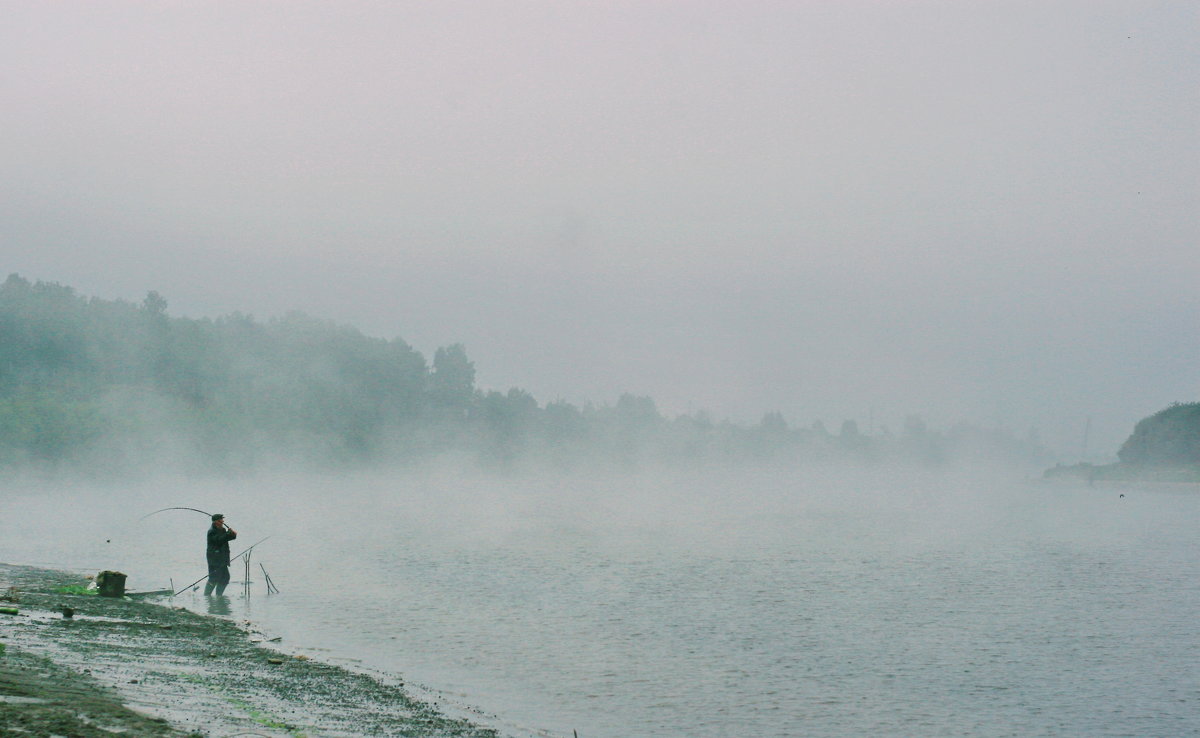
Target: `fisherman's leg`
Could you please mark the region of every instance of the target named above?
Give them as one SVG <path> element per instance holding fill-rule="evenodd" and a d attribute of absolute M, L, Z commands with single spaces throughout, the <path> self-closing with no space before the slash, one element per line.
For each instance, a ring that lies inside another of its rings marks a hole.
<path fill-rule="evenodd" d="M 230 580 L 230 575 L 228 567 L 221 567 L 217 580 L 215 594 L 218 596 L 222 596 Z"/>
<path fill-rule="evenodd" d="M 205 586 L 204 595 L 207 596 L 211 594 L 215 588 L 219 587 L 223 590 L 222 582 L 228 582 L 229 576 L 227 568 L 217 565 L 210 565 L 209 568 L 208 580 Z"/>

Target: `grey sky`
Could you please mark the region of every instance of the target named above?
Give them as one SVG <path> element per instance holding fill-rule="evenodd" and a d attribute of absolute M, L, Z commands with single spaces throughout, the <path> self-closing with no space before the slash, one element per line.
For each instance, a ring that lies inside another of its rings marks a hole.
<path fill-rule="evenodd" d="M 175 313 L 213 316 L 239 310 L 264 318 L 297 308 L 387 337 L 399 335 L 427 354 L 448 343 L 464 342 L 486 388 L 522 386 L 541 400 L 612 402 L 623 391 L 652 395 L 666 415 L 703 408 L 745 422 L 777 409 L 792 423 L 857 421 L 898 428 L 905 413 L 919 413 L 938 426 L 961 419 L 1040 431 L 1067 459 L 1078 455 L 1086 417 L 1093 417 L 1092 452 L 1112 453 L 1137 419 L 1171 402 L 1200 399 L 1200 223 L 1200 14 L 1195 2 L 798 1 L 793 2 L 79 3 L 5 2 L 0 30 L 0 255 L 6 272 L 73 285 L 86 294 L 137 299 L 153 288 L 166 295 Z"/>

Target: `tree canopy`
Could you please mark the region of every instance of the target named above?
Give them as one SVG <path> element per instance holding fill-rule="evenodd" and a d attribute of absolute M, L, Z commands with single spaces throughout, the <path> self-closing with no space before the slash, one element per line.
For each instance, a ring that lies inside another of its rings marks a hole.
<path fill-rule="evenodd" d="M 1045 458 L 1042 449 L 1004 433 L 962 426 L 940 435 L 914 420 L 900 437 L 863 434 L 852 420 L 843 423 L 840 436 L 830 435 L 819 421 L 811 429 L 790 427 L 779 412 L 768 412 L 757 426 L 715 422 L 703 411 L 668 420 L 650 397 L 624 394 L 613 404 L 577 406 L 558 400 L 543 404 L 520 387 L 501 391 L 477 388 L 475 364 L 457 342 L 435 350 L 432 364 L 404 340 L 369 337 L 353 328 L 296 312 L 263 321 L 242 313 L 198 319 L 171 316 L 164 296 L 152 291 L 140 303 L 84 297 L 70 287 L 11 276 L 0 287 L 0 469 L 67 465 L 97 473 L 115 473 L 168 464 L 200 472 L 234 473 L 272 463 L 330 465 L 413 461 L 444 453 L 465 454 L 487 464 L 542 463 L 553 464 L 731 461 L 779 458 L 825 459 L 848 455 L 866 461 L 899 458 L 939 464 L 959 451 L 987 451 L 1016 459 Z"/>
<path fill-rule="evenodd" d="M 1122 463 L 1144 466 L 1167 466 L 1200 465 L 1200 402 L 1188 403 L 1176 403 L 1138 422 L 1132 433 L 1119 450 L 1118 456 Z"/>

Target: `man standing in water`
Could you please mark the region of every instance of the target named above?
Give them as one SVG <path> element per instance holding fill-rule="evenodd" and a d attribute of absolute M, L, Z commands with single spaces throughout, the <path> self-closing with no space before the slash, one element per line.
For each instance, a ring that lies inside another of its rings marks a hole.
<path fill-rule="evenodd" d="M 229 541 L 236 539 L 237 532 L 225 525 L 224 516 L 218 513 L 212 515 L 212 524 L 207 534 L 207 542 L 206 555 L 209 573 L 204 592 L 205 596 L 212 594 L 215 587 L 215 595 L 221 596 L 230 580 L 229 566 L 230 562 L 230 554 Z"/>

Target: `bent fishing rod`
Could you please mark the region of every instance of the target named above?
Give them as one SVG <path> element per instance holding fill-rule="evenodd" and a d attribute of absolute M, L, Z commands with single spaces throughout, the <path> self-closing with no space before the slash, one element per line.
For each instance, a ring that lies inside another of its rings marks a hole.
<path fill-rule="evenodd" d="M 166 507 L 148 514 L 139 519 L 139 521 L 144 520 L 149 517 L 159 513 L 171 510 L 188 510 L 200 513 L 211 518 L 211 514 L 199 509 L 191 507 Z"/>
<path fill-rule="evenodd" d="M 267 536 L 235 555 L 230 557 L 230 562 L 245 555 L 257 546 L 269 539 L 272 536 Z M 208 573 L 192 583 L 173 593 L 172 596 L 176 596 L 198 584 L 208 577 Z"/>

